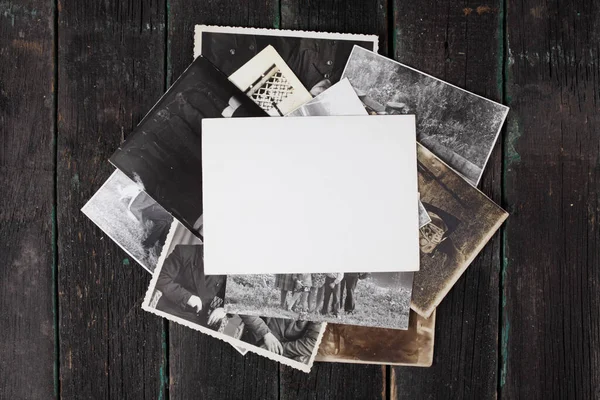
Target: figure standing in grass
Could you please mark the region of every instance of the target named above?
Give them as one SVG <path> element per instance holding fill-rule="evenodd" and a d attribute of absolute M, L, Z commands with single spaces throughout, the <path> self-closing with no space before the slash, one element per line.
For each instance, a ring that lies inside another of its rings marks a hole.
<path fill-rule="evenodd" d="M 276 274 L 275 283 L 275 287 L 279 288 L 281 292 L 280 308 L 287 309 L 287 298 L 288 292 L 293 291 L 295 283 L 293 274 Z"/>
<path fill-rule="evenodd" d="M 294 289 L 292 293 L 291 300 L 288 305 L 288 310 L 292 312 L 295 305 L 298 312 L 308 312 L 308 297 L 309 293 L 312 283 L 311 274 L 293 274 L 294 284 Z"/>
<path fill-rule="evenodd" d="M 322 308 L 323 301 L 324 295 L 324 287 L 326 276 L 326 274 L 320 273 L 314 273 L 310 275 L 312 284 L 308 296 L 308 312 L 312 313 Z"/>
<path fill-rule="evenodd" d="M 331 309 L 335 318 L 339 317 L 340 291 L 340 283 L 344 277 L 344 273 L 327 273 L 324 286 L 324 300 L 323 307 L 320 314 L 324 315 L 329 314 L 330 306 L 329 308 L 330 298 L 333 297 Z"/>

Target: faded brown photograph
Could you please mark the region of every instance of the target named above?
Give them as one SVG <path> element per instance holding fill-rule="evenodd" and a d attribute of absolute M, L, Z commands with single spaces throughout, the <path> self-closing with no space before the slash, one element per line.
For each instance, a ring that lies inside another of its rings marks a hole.
<path fill-rule="evenodd" d="M 411 310 L 408 330 L 403 331 L 399 330 L 335 324 L 328 324 L 319 348 L 316 361 L 330 362 L 401 365 L 427 367 L 431 366 L 433 359 L 435 323 L 435 311 L 428 320 Z"/>
<path fill-rule="evenodd" d="M 411 308 L 424 317 L 428 317 L 435 309 L 476 256 L 482 249 L 508 216 L 507 213 L 481 192 L 472 186 L 422 145 L 418 145 L 418 175 L 421 200 L 432 221 L 420 229 L 420 247 L 421 251 L 420 270 L 414 274 Z"/>

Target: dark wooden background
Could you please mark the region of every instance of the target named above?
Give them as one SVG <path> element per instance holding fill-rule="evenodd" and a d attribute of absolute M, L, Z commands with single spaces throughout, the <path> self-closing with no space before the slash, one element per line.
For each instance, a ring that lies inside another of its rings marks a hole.
<path fill-rule="evenodd" d="M 14 0 L 0 3 L 0 399 L 145 398 L 149 399 L 436 398 L 600 398 L 600 88 L 600 9 L 596 0 L 490 0 L 486 2 L 446 0 L 196 0 Z M 195 23 L 379 34 L 382 53 L 464 88 L 511 106 L 510 114 L 482 181 L 481 188 L 512 215 L 438 308 L 434 365 L 429 369 L 317 363 L 308 375 L 251 354 L 242 357 L 230 346 L 142 311 L 139 305 L 150 277 L 78 210 L 111 173 L 107 158 L 170 84 L 191 61 Z"/>

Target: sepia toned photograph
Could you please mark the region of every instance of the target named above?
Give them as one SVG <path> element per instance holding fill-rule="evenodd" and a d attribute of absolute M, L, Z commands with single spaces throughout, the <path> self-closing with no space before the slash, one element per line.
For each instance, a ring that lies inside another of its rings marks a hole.
<path fill-rule="evenodd" d="M 264 111 L 229 81 L 225 75 L 203 57 L 198 57 L 175 82 L 111 157 L 109 161 L 131 179 L 143 185 L 145 192 L 166 210 L 189 229 L 197 232 L 197 227 L 202 211 L 202 199 L 201 122 L 203 118 L 250 117 L 268 116 Z"/>
<path fill-rule="evenodd" d="M 194 39 L 194 58 L 202 55 L 207 58 L 228 76 L 232 74 L 269 45 L 275 49 L 309 92 L 314 97 L 340 80 L 345 65 L 354 45 L 378 52 L 378 37 L 374 35 L 316 32 L 287 30 L 196 25 Z"/>
<path fill-rule="evenodd" d="M 365 105 L 374 114 L 415 114 L 417 122 L 417 140 L 463 176 L 475 187 L 478 183 L 508 112 L 508 107 L 484 98 L 360 47 L 356 46 L 352 52 L 342 76 L 348 79 Z"/>
<path fill-rule="evenodd" d="M 151 273 L 155 269 L 173 219 L 171 215 L 144 192 L 142 184 L 133 181 L 117 169 L 84 206 L 82 212 L 139 264 Z"/>
<path fill-rule="evenodd" d="M 229 275 L 225 298 L 225 308 L 228 312 L 245 314 L 326 322 L 341 324 L 400 329 L 408 329 L 413 272 L 397 272 L 395 273 L 346 273 L 312 274 L 285 274 Z"/>
<path fill-rule="evenodd" d="M 436 312 L 432 314 L 430 318 L 424 318 L 411 310 L 409 318 L 409 325 L 407 330 L 396 330 L 347 325 L 328 324 L 322 339 L 317 356 L 315 361 L 350 363 L 400 365 L 407 366 L 428 367 L 432 365 L 433 361 L 435 326 Z"/>
<path fill-rule="evenodd" d="M 229 77 L 230 81 L 234 84 L 266 112 L 271 116 L 283 116 L 312 99 L 311 95 L 304 87 L 273 47 L 269 45 Z"/>
<path fill-rule="evenodd" d="M 250 315 L 237 315 L 229 313 L 223 308 L 227 277 L 223 275 L 204 275 L 203 242 L 181 224 L 175 221 L 171 227 L 142 306 L 145 310 L 229 343 L 235 347 L 242 353 L 246 350 L 266 357 L 305 372 L 309 372 L 317 352 L 326 324 L 315 322 Z"/>
<path fill-rule="evenodd" d="M 418 144 L 418 175 L 421 200 L 431 219 L 430 223 L 421 228 L 419 240 L 421 255 L 420 270 L 414 274 L 414 278 L 411 309 L 428 318 L 476 256 L 508 217 L 507 213 L 481 192 L 469 184 L 460 176 L 425 147 Z"/>

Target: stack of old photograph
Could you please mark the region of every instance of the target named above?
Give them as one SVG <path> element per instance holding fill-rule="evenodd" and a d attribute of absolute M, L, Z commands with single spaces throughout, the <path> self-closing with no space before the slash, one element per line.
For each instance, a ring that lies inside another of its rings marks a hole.
<path fill-rule="evenodd" d="M 152 276 L 142 306 L 144 310 L 232 345 L 242 355 L 252 352 L 308 373 L 314 362 L 382 364 L 426 367 L 432 365 L 437 306 L 509 215 L 477 188 L 509 108 L 378 54 L 377 36 L 365 35 L 197 25 L 194 33 L 194 60 L 108 160 L 116 169 L 81 210 L 103 231 Z M 114 267 L 134 268 L 133 264 Z"/>

